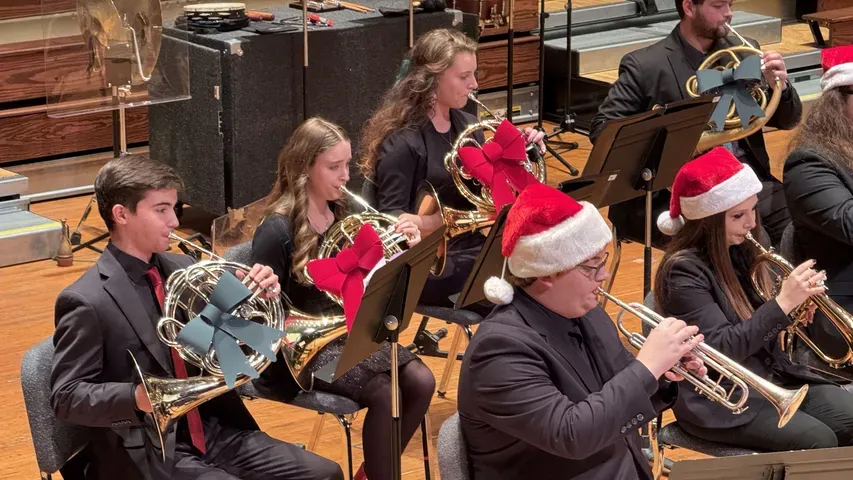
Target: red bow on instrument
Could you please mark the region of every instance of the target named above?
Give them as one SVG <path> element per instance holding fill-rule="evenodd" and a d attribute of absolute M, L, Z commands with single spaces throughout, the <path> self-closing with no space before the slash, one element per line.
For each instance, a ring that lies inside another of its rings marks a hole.
<path fill-rule="evenodd" d="M 525 141 L 523 134 L 509 121 L 503 120 L 497 129 L 492 139 L 484 144 L 481 148 L 468 146 L 460 148 L 458 154 L 463 165 L 468 173 L 490 189 L 496 210 L 500 211 L 505 204 L 515 202 L 516 192 L 520 192 L 528 185 L 539 181 L 520 163 L 527 160 Z"/>
<path fill-rule="evenodd" d="M 352 246 L 341 250 L 335 257 L 315 260 L 310 261 L 307 265 L 308 272 L 317 288 L 341 298 L 343 303 L 347 329 L 350 330 L 361 302 L 364 292 L 364 279 L 383 257 L 383 248 L 381 239 L 370 224 L 364 224 L 354 238 Z"/>

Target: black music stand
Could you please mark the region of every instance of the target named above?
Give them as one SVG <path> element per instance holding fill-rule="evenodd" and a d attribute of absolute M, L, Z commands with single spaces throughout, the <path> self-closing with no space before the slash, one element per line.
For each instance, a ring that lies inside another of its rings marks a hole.
<path fill-rule="evenodd" d="M 340 377 L 361 361 L 378 350 L 386 340 L 391 343 L 391 374 L 393 474 L 393 479 L 401 479 L 401 455 L 400 408 L 398 392 L 398 346 L 399 333 L 407 328 L 435 259 L 439 244 L 446 228 L 442 227 L 416 245 L 390 261 L 375 272 L 369 281 L 352 328 L 349 333 L 343 353 L 336 359 L 317 371 L 314 376 L 330 383 Z"/>
<path fill-rule="evenodd" d="M 853 447 L 834 448 L 767 453 L 742 456 L 726 457 L 692 460 L 684 460 L 675 462 L 669 475 L 670 480 L 716 480 L 721 478 L 743 480 L 763 480 L 767 479 L 780 480 L 832 480 L 853 477 Z"/>
<path fill-rule="evenodd" d="M 501 250 L 502 238 L 506 217 L 512 204 L 506 204 L 496 218 L 470 273 L 462 289 L 454 301 L 454 308 L 460 309 L 485 299 L 484 285 L 487 279 L 493 276 L 501 277 L 504 259 Z M 597 207 L 614 181 L 618 178 L 618 172 L 607 172 L 570 180 L 561 183 L 559 189 L 578 201 L 587 201 Z"/>
<path fill-rule="evenodd" d="M 613 171 L 623 172 L 616 179 L 599 207 L 609 206 L 641 196 L 646 195 L 644 267 L 644 297 L 651 289 L 651 273 L 652 193 L 670 187 L 677 172 L 683 164 L 690 160 L 720 96 L 707 95 L 702 97 L 677 102 L 636 115 L 608 122 L 595 145 L 584 170 L 584 176 Z"/>

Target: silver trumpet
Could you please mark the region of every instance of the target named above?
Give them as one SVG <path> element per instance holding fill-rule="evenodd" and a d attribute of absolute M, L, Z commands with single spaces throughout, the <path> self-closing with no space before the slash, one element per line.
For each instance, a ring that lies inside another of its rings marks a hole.
<path fill-rule="evenodd" d="M 750 386 L 755 389 L 774 405 L 779 415 L 778 427 L 782 428 L 796 412 L 807 393 L 808 385 L 804 385 L 796 390 L 786 389 L 773 384 L 740 365 L 703 342 L 693 349 L 692 353 L 710 369 L 716 370 L 720 377 L 715 381 L 706 375 L 702 378 L 687 370 L 686 366 L 679 364 L 672 367 L 671 371 L 679 375 L 692 384 L 701 393 L 711 400 L 718 402 L 736 414 L 742 413 L 749 407 L 745 405 L 748 399 Z M 616 323 L 620 332 L 628 338 L 630 344 L 637 349 L 641 349 L 646 339 L 643 335 L 628 331 L 623 324 L 622 317 L 626 311 L 641 319 L 643 323 L 655 328 L 664 320 L 662 316 L 640 303 L 625 303 L 600 288 L 597 292 L 616 304 L 622 309 L 617 316 Z M 725 376 L 734 385 L 727 391 L 720 383 Z"/>

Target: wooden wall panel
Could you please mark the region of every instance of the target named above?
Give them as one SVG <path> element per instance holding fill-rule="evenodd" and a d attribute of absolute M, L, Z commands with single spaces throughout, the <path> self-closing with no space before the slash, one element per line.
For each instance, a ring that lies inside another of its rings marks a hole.
<path fill-rule="evenodd" d="M 112 146 L 112 112 L 108 111 L 100 113 L 62 118 L 51 118 L 43 113 L 4 118 L 0 118 L 0 164 L 17 161 L 57 155 L 69 154 L 108 147 Z M 148 141 L 148 107 L 131 108 L 126 111 L 127 127 L 127 143 L 133 143 Z"/>
<path fill-rule="evenodd" d="M 0 20 L 23 17 L 41 15 L 44 13 L 59 13 L 76 10 L 76 0 L 0 0 Z M 41 6 L 44 1 L 44 7 Z"/>
<path fill-rule="evenodd" d="M 0 103 L 43 98 L 46 94 L 46 88 L 57 89 L 60 84 L 57 79 L 65 77 L 61 84 L 62 92 L 89 91 L 105 88 L 103 74 L 96 74 L 90 77 L 84 73 L 89 61 L 89 56 L 84 47 L 81 36 L 60 38 L 52 40 L 46 62 L 44 41 L 23 42 L 4 45 L 0 49 Z"/>
<path fill-rule="evenodd" d="M 478 54 L 478 81 L 480 89 L 485 89 L 501 87 L 505 87 L 507 82 L 508 43 L 505 39 L 501 41 L 484 42 L 479 45 Z M 513 55 L 514 59 L 513 84 L 515 85 L 538 81 L 539 51 L 538 37 L 531 36 L 515 39 Z"/>

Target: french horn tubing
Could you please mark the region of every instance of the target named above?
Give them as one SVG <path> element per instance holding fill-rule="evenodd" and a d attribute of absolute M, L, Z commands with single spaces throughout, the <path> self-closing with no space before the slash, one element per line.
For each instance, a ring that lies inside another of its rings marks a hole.
<path fill-rule="evenodd" d="M 165 284 L 166 294 L 163 310 L 163 315 L 156 328 L 158 338 L 169 347 L 175 349 L 184 360 L 209 374 L 183 379 L 157 377 L 143 371 L 131 352 L 131 357 L 152 408 L 152 414 L 164 461 L 166 457 L 164 437 L 173 427 L 179 418 L 194 408 L 232 389 L 227 386 L 213 348 L 201 356 L 179 344 L 176 339 L 184 325 L 177 317 L 184 315 L 187 319 L 196 317 L 208 302 L 210 294 L 215 287 L 220 276 L 226 271 L 232 272 L 241 271 L 245 274 L 243 284 L 249 283 L 250 268 L 239 263 L 228 261 L 192 242 L 170 233 L 171 238 L 209 255 L 212 259 L 201 261 L 171 274 Z M 268 299 L 259 296 L 257 291 L 238 307 L 234 313 L 250 321 L 254 318 L 270 328 L 284 330 L 284 311 L 278 298 Z M 272 362 L 264 356 L 254 350 L 247 358 L 248 363 L 259 373 L 263 372 Z M 250 376 L 240 375 L 235 383 L 235 388 L 251 380 Z M 276 354 L 283 344 L 279 339 L 269 345 Z"/>
<path fill-rule="evenodd" d="M 742 127 L 741 120 L 736 114 L 733 103 L 730 107 L 723 131 L 704 131 L 695 150 L 697 154 L 705 152 L 715 147 L 747 137 L 760 130 L 765 126 L 777 109 L 781 99 L 783 85 L 778 76 L 772 86 L 772 94 L 768 101 L 767 94 L 758 86 L 754 86 L 752 92 L 756 101 L 765 113 L 764 117 L 752 119 L 746 128 Z M 735 68 L 741 63 L 738 54 L 755 55 L 761 55 L 762 51 L 755 48 L 730 25 L 726 22 L 725 27 L 741 41 L 742 45 L 717 51 L 708 56 L 699 66 L 700 70 L 712 68 L 727 56 L 731 59 L 724 66 L 717 66 L 718 69 L 726 69 Z M 689 95 L 695 98 L 701 95 L 698 89 L 697 76 L 693 75 L 686 83 L 685 87 Z"/>
<path fill-rule="evenodd" d="M 853 316 L 829 297 L 826 293 L 813 296 L 790 314 L 794 321 L 785 331 L 781 332 L 779 338 L 782 349 L 788 353 L 789 357 L 793 355 L 793 339 L 796 334 L 821 360 L 833 368 L 838 369 L 850 364 L 853 357 Z M 750 277 L 752 285 L 764 301 L 769 301 L 781 287 L 781 281 L 788 277 L 795 267 L 786 259 L 772 249 L 767 249 L 754 239 L 751 233 L 747 233 L 746 238 L 760 253 L 753 261 L 750 267 Z M 825 352 L 810 339 L 802 324 L 802 319 L 811 303 L 815 304 L 820 311 L 831 321 L 847 345 L 847 353 L 838 357 L 833 357 Z M 772 285 L 767 285 L 761 278 L 762 268 L 768 264 L 780 269 L 783 274 L 776 278 Z"/>

